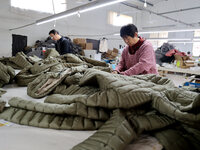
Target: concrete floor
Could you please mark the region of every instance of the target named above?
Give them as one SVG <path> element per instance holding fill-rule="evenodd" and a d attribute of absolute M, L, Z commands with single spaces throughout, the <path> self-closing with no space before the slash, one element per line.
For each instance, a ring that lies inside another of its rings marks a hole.
<path fill-rule="evenodd" d="M 175 74 L 165 74 L 167 78 L 168 78 L 174 82 L 174 83 L 177 87 L 181 86 L 186 82 L 190 81 L 192 79 L 185 77 L 187 76 Z"/>

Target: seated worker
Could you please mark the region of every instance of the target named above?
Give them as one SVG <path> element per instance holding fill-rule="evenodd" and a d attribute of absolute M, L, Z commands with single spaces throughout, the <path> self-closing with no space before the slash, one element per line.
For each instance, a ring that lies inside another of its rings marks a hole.
<path fill-rule="evenodd" d="M 151 43 L 142 38 L 138 36 L 138 31 L 136 26 L 132 24 L 128 24 L 128 25 L 123 26 L 120 31 L 120 35 L 123 39 L 124 41 L 127 45 L 124 49 L 122 53 L 120 61 L 116 68 L 112 73 L 125 75 L 129 76 L 133 75 L 150 74 L 158 74 L 158 73 L 156 65 L 155 53 Z"/>
<path fill-rule="evenodd" d="M 56 50 L 60 53 L 58 54 L 63 55 L 67 53 L 72 53 L 72 50 L 70 48 L 70 44 L 68 40 L 60 35 L 59 36 L 59 32 L 54 29 L 50 31 L 49 34 L 52 39 L 58 42 L 56 44 Z"/>

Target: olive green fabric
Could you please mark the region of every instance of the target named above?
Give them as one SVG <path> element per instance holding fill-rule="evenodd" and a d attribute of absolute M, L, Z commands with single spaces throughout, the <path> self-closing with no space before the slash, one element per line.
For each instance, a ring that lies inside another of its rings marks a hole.
<path fill-rule="evenodd" d="M 44 59 L 51 57 L 56 57 L 61 55 L 54 49 L 49 49 L 45 51 L 44 54 Z"/>
<path fill-rule="evenodd" d="M 10 57 L 6 57 L 0 58 L 0 62 L 1 62 L 6 65 L 9 66 L 10 66 L 15 69 L 21 69 L 19 70 L 26 68 L 24 67 L 30 66 L 35 63 L 36 58 L 36 56 L 32 57 L 30 57 L 26 56 L 23 52 L 19 52 L 15 55 L 17 56 Z M 38 59 L 36 60 L 40 59 L 37 57 Z"/>
<path fill-rule="evenodd" d="M 0 88 L 0 113 L 3 112 L 4 108 L 6 104 L 6 102 L 1 99 L 1 96 L 7 92 L 5 90 Z"/>
<path fill-rule="evenodd" d="M 42 60 L 42 59 L 38 57 L 35 55 L 31 56 L 28 57 L 30 62 L 33 64 Z"/>
<path fill-rule="evenodd" d="M 138 134 L 140 134 L 147 131 L 152 131 L 158 129 L 162 129 L 166 127 L 175 123 L 175 120 L 170 118 L 155 111 L 151 111 L 143 114 L 137 115 L 132 111 L 130 114 L 130 111 L 127 115 L 127 118 L 135 128 L 135 132 Z"/>
<path fill-rule="evenodd" d="M 28 84 L 27 93 L 30 96 L 36 98 L 40 98 L 45 96 L 51 92 L 65 79 L 65 82 L 69 82 L 67 84 L 69 85 L 74 83 L 78 83 L 80 81 L 77 79 L 76 72 L 82 73 L 87 70 L 87 66 L 83 65 L 84 66 L 78 66 L 61 70 L 60 72 L 58 68 L 56 71 L 54 68 L 53 72 L 47 72 L 38 76 L 35 80 Z M 55 67 L 57 67 L 56 65 Z M 57 72 L 58 70 L 59 72 Z M 79 75 L 78 77 L 80 77 Z"/>
<path fill-rule="evenodd" d="M 31 82 L 35 80 L 36 78 L 42 74 L 43 74 L 49 70 L 49 68 L 45 70 L 35 74 L 32 74 L 30 70 L 32 67 L 33 66 L 29 66 L 19 72 L 15 77 L 15 80 L 18 86 L 26 86 Z"/>
<path fill-rule="evenodd" d="M 38 77 L 32 82 L 28 84 L 27 90 L 27 94 L 32 97 L 35 98 L 40 98 L 45 96 L 51 92 L 56 88 L 56 86 L 60 84 L 66 77 L 68 75 L 72 72 L 71 71 L 70 69 L 65 69 L 59 72 L 49 72 L 42 74 Z"/>
<path fill-rule="evenodd" d="M 4 108 L 6 104 L 7 103 L 0 98 L 0 113 L 4 111 Z"/>
<path fill-rule="evenodd" d="M 94 69 L 95 69 L 107 72 L 112 72 L 112 69 L 109 67 L 95 66 L 91 67 Z"/>
<path fill-rule="evenodd" d="M 73 84 L 78 83 L 81 77 L 82 76 L 76 76 L 79 74 L 79 75 L 84 73 L 87 69 L 88 68 L 93 68 L 109 72 L 111 72 L 111 70 L 109 67 L 97 66 L 91 65 L 93 64 L 88 63 L 85 61 L 79 56 L 72 54 L 66 54 L 61 56 L 55 57 L 48 57 L 45 59 L 40 61 L 34 62 L 32 66 L 28 66 L 18 73 L 16 77 L 16 83 L 20 86 L 26 86 L 31 82 L 42 74 L 49 72 L 55 72 L 60 71 L 66 68 L 72 68 L 73 72 L 74 73 L 70 75 L 74 77 L 68 77 L 70 78 L 66 79 L 66 84 Z M 99 64 L 96 62 L 99 62 L 100 65 L 103 63 L 95 60 L 96 64 L 97 65 Z M 77 75 L 73 75 L 77 73 L 79 73 Z"/>
<path fill-rule="evenodd" d="M 79 63 L 80 64 L 85 62 L 76 55 L 72 54 L 66 54 L 59 57 L 67 63 Z"/>
<path fill-rule="evenodd" d="M 7 103 L 0 98 L 0 113 L 4 111 L 4 108 L 6 104 Z"/>
<path fill-rule="evenodd" d="M 109 113 L 105 112 L 107 111 L 101 108 L 88 107 L 85 105 L 81 103 L 67 104 L 66 104 L 61 100 L 56 103 L 57 104 L 49 103 L 43 103 L 31 101 L 24 100 L 20 98 L 14 97 L 9 102 L 9 104 L 10 106 L 28 110 L 29 111 L 39 112 L 42 113 L 60 115 L 68 115 L 85 117 L 85 118 L 89 119 L 102 120 L 100 121 L 107 120 L 109 117 Z M 70 97 L 76 97 L 75 95 L 71 95 Z"/>
<path fill-rule="evenodd" d="M 67 130 L 95 130 L 99 128 L 105 122 L 96 120 L 84 118 L 84 117 L 68 115 L 50 114 L 23 109 L 22 109 L 10 107 L 8 109 L 7 107 L 1 115 L 0 113 L 0 117 L 3 119 L 8 120 L 15 123 L 23 125 L 27 125 L 32 126 L 44 128 L 58 129 Z"/>
<path fill-rule="evenodd" d="M 106 63 L 102 61 L 98 61 L 84 56 L 80 56 L 80 58 L 84 60 L 86 62 L 91 64 L 95 66 L 99 66 L 108 67 L 108 63 L 107 65 Z"/>
<path fill-rule="evenodd" d="M 168 128 L 160 131 L 154 132 L 155 137 L 159 140 L 160 143 L 164 146 L 165 150 L 199 150 L 200 148 L 200 131 L 196 129 L 188 127 L 189 126 L 182 125 L 178 125 L 172 128 Z"/>
<path fill-rule="evenodd" d="M 29 66 L 33 65 L 28 61 L 28 57 L 22 52 L 18 52 L 15 57 L 13 57 L 9 58 L 10 61 L 14 63 L 22 69 L 23 69 L 28 66 Z"/>
<path fill-rule="evenodd" d="M 83 142 L 72 148 L 72 150 L 123 150 L 127 144 L 131 142 L 132 140 L 137 138 L 137 136 L 130 124 L 129 124 L 124 116 L 123 112 L 119 111 L 120 110 L 115 110 L 112 117 L 95 133 L 90 137 Z"/>
<path fill-rule="evenodd" d="M 20 67 L 13 62 L 10 61 L 10 57 L 2 57 L 1 59 L 0 57 L 0 62 L 7 66 L 9 66 L 15 69 L 21 70 L 20 69 L 22 68 Z"/>
<path fill-rule="evenodd" d="M 5 92 L 7 91 L 1 88 L 0 89 L 0 98 L 3 94 L 7 93 Z"/>
<path fill-rule="evenodd" d="M 61 62 L 61 60 L 53 58 L 50 58 L 46 59 L 42 61 L 36 63 L 30 68 L 30 72 L 33 74 L 35 74 L 39 73 L 48 69 L 52 72 L 55 71 L 61 71 L 64 67 L 64 66 Z"/>
<path fill-rule="evenodd" d="M 2 87 L 2 86 L 11 82 L 15 76 L 15 72 L 13 68 L 9 66 L 6 66 L 0 62 L 0 87 Z"/>
<path fill-rule="evenodd" d="M 75 84 L 79 84 L 80 80 L 83 76 L 83 74 L 82 74 L 78 72 L 78 73 L 73 74 L 75 75 L 71 75 L 65 78 L 64 84 L 69 85 Z"/>
<path fill-rule="evenodd" d="M 58 79 L 57 72 L 49 72 L 42 75 L 29 84 L 28 89 L 29 96 L 40 97 L 46 95 L 51 92 L 58 93 L 49 96 L 44 100 L 45 104 L 33 102 L 26 102 L 17 98 L 10 99 L 10 107 L 0 114 L 0 118 L 21 124 L 42 127 L 58 129 L 77 129 L 82 130 L 87 129 L 96 129 L 102 126 L 96 133 L 85 141 L 73 148 L 75 150 L 97 150 L 102 149 L 107 150 L 112 149 L 119 150 L 123 150 L 124 146 L 143 132 L 158 132 L 158 137 L 155 133 L 155 136 L 163 141 L 165 149 L 175 148 L 179 147 L 182 148 L 181 142 L 188 141 L 179 136 L 187 130 L 186 134 L 192 134 L 195 127 L 199 132 L 200 116 L 200 94 L 175 87 L 171 81 L 166 78 L 154 75 L 122 76 L 124 75 L 113 74 L 94 69 L 86 68 L 82 66 L 67 68 L 62 77 Z M 70 83 L 67 79 L 67 84 L 64 84 L 64 80 L 70 76 L 76 78 L 76 72 L 83 74 L 78 81 Z M 187 129 L 174 131 L 171 127 L 165 136 L 166 128 L 178 125 L 189 125 Z M 170 145 L 173 138 L 181 141 L 174 145 Z M 192 147 L 197 148 L 198 142 L 195 138 L 190 140 L 195 142 Z M 115 113 L 109 118 L 111 112 Z M 50 81 L 56 81 L 55 85 Z M 198 137 L 198 133 L 193 137 Z M 185 135 L 184 137 L 189 137 L 189 135 Z M 53 78 L 53 80 L 48 80 Z"/>
<path fill-rule="evenodd" d="M 85 56 L 70 54 L 66 54 L 59 57 L 63 60 L 65 60 L 66 63 L 73 63 L 86 64 L 90 66 L 90 67 L 95 66 L 109 67 L 107 66 L 109 65 L 104 62 L 100 61 L 99 61 L 89 58 L 85 57 Z"/>
<path fill-rule="evenodd" d="M 50 58 L 48 58 L 48 59 L 41 61 L 35 63 L 34 65 L 26 67 L 26 68 L 22 70 L 17 74 L 15 78 L 16 82 L 19 86 L 26 86 L 31 82 L 33 81 L 42 74 L 45 74 L 47 72 L 57 72 L 63 70 L 65 67 L 63 63 L 62 64 L 60 59 Z"/>
<path fill-rule="evenodd" d="M 19 52 L 15 55 L 17 56 L 10 57 L 6 57 L 0 58 L 0 62 L 1 62 L 7 66 L 11 66 L 12 68 L 21 70 L 29 66 L 33 66 L 31 65 L 41 60 L 39 57 L 35 56 L 31 57 L 33 56 L 28 56 L 30 57 L 26 56 L 23 52 Z"/>
<path fill-rule="evenodd" d="M 75 94 L 84 95 L 90 95 L 95 94 L 95 92 L 99 91 L 99 89 L 91 86 L 87 86 L 81 87 L 78 85 L 72 85 L 68 86 L 65 84 L 60 84 L 60 85 L 56 87 L 56 88 L 53 92 L 54 94 L 69 95 L 77 95 Z"/>

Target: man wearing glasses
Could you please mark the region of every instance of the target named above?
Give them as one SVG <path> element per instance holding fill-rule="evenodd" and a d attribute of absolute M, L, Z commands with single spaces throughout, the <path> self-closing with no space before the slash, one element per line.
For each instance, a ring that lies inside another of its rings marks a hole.
<path fill-rule="evenodd" d="M 60 53 L 58 54 L 63 55 L 67 53 L 72 53 L 72 50 L 70 49 L 70 45 L 69 41 L 65 38 L 62 36 L 58 34 L 60 33 L 56 30 L 54 29 L 50 31 L 49 34 L 52 39 L 52 40 L 57 41 L 56 46 L 56 50 Z"/>

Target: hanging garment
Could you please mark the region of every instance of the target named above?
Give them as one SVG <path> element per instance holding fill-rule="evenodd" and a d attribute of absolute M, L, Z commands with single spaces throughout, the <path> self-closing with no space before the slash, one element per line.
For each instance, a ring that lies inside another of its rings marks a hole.
<path fill-rule="evenodd" d="M 108 50 L 108 40 L 105 38 L 104 38 L 100 40 L 99 51 L 102 52 L 107 52 Z"/>

